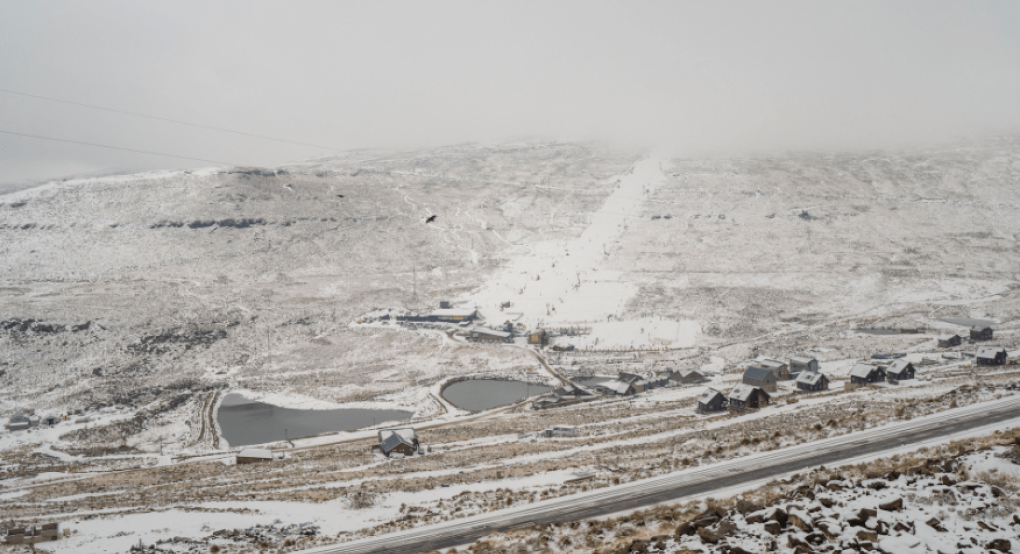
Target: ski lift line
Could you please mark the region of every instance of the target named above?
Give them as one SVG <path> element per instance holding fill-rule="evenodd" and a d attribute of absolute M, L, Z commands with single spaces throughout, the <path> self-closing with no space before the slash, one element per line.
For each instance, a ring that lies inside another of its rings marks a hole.
<path fill-rule="evenodd" d="M 227 162 L 165 153 L 133 149 L 74 140 L 57 138 L 10 131 L 0 129 L 0 133 L 16 136 L 25 137 L 36 139 L 89 146 L 143 154 L 206 162 L 222 165 L 231 166 L 239 166 L 244 165 L 231 162 Z"/>
<path fill-rule="evenodd" d="M 65 100 L 44 96 L 31 94 L 0 88 L 0 92 L 10 94 L 42 100 L 98 110 L 113 113 L 148 119 L 228 133 L 255 138 L 339 152 L 346 151 L 330 147 L 291 140 L 250 133 L 212 126 L 133 112 L 98 106 L 84 103 Z"/>

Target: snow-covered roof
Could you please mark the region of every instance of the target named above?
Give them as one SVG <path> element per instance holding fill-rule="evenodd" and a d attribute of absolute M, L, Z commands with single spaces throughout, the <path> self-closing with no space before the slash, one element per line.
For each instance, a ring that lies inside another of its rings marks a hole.
<path fill-rule="evenodd" d="M 736 400 L 746 402 L 754 392 L 756 390 L 760 390 L 759 388 L 751 385 L 743 384 L 744 383 L 736 385 L 730 392 L 729 397 L 732 400 Z"/>
<path fill-rule="evenodd" d="M 474 327 L 471 331 L 480 335 L 494 336 L 504 338 L 510 337 L 511 333 L 504 331 L 497 330 L 485 327 Z"/>
<path fill-rule="evenodd" d="M 397 429 L 384 429 L 379 431 L 380 447 L 384 453 L 388 453 L 393 450 L 396 446 L 402 443 L 412 447 L 414 446 L 414 442 L 417 438 L 415 430 L 411 428 L 399 428 Z"/>
<path fill-rule="evenodd" d="M 814 357 L 798 356 L 791 356 L 790 359 L 790 363 L 802 364 L 806 365 L 817 361 Z"/>
<path fill-rule="evenodd" d="M 29 416 L 23 414 L 20 414 L 9 417 L 9 422 L 13 424 L 16 423 L 29 423 L 30 420 Z"/>
<path fill-rule="evenodd" d="M 246 447 L 241 450 L 237 455 L 237 457 L 246 458 L 273 459 L 273 455 L 272 451 L 267 449 Z"/>
<path fill-rule="evenodd" d="M 975 325 L 970 329 L 978 331 L 983 331 L 987 329 L 989 330 L 993 329 L 990 326 L 986 325 Z"/>
<path fill-rule="evenodd" d="M 849 375 L 853 377 L 867 378 L 871 375 L 873 371 L 877 371 L 878 367 L 873 365 L 862 363 L 858 363 L 851 370 Z"/>
<path fill-rule="evenodd" d="M 908 365 L 912 365 L 908 360 L 904 358 L 900 358 L 892 362 L 885 370 L 889 373 L 900 373 L 906 369 Z"/>
<path fill-rule="evenodd" d="M 1008 354 L 1004 348 L 984 346 L 986 347 L 979 347 L 976 352 L 976 358 L 987 359 L 994 359 L 998 353 L 1004 353 Z"/>
<path fill-rule="evenodd" d="M 770 359 L 765 359 L 759 362 L 760 366 L 769 369 L 781 369 L 787 365 L 779 361 Z"/>
<path fill-rule="evenodd" d="M 430 315 L 440 317 L 471 317 L 476 315 L 477 311 L 473 309 L 454 309 L 438 309 L 431 312 Z"/>
<path fill-rule="evenodd" d="M 699 403 L 706 404 L 710 403 L 715 397 L 719 396 L 723 396 L 722 393 L 717 390 L 712 388 L 707 388 L 700 396 L 698 400 Z"/>
<path fill-rule="evenodd" d="M 768 378 L 769 374 L 773 374 L 773 370 L 761 367 L 751 366 L 747 368 L 744 374 L 744 377 L 747 378 L 760 381 L 764 381 Z"/>
<path fill-rule="evenodd" d="M 618 379 L 613 379 L 615 380 L 608 381 L 601 384 L 599 386 L 613 391 L 618 394 L 626 394 L 629 390 L 631 388 L 631 384 L 628 382 L 622 381 Z"/>
<path fill-rule="evenodd" d="M 619 372 L 617 380 L 627 382 L 633 382 L 641 379 L 641 376 L 635 374 L 624 372 Z"/>
<path fill-rule="evenodd" d="M 809 385 L 814 385 L 820 382 L 824 377 L 823 373 L 813 372 L 801 372 L 796 381 L 797 383 L 801 383 Z"/>

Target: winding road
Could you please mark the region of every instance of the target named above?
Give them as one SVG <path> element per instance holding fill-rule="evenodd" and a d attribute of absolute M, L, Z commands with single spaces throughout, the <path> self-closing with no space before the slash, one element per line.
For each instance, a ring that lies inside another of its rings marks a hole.
<path fill-rule="evenodd" d="M 839 464 L 864 456 L 886 453 L 906 447 L 916 448 L 926 443 L 943 441 L 955 434 L 971 432 L 991 433 L 997 430 L 1020 425 L 1020 395 L 982 403 L 854 433 L 620 485 L 488 513 L 430 526 L 302 551 L 306 553 L 331 554 L 348 554 L 378 552 L 407 553 L 443 549 L 476 541 L 488 534 L 542 523 L 571 521 L 604 516 L 759 481 L 817 466 Z"/>

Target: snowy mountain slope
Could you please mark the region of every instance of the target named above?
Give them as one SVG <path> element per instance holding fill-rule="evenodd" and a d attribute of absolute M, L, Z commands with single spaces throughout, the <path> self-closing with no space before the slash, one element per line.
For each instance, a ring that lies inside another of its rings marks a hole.
<path fill-rule="evenodd" d="M 637 156 L 597 150 L 585 144 L 523 144 L 493 147 L 463 146 L 422 152 L 343 156 L 274 169 L 242 168 L 188 172 L 159 172 L 54 183 L 0 197 L 0 226 L 4 255 L 0 270 L 0 360 L 3 413 L 26 407 L 117 404 L 138 406 L 180 394 L 190 396 L 227 387 L 308 394 L 327 400 L 362 399 L 405 388 L 407 381 L 429 384 L 443 374 L 534 364 L 523 353 L 474 347 L 440 348 L 438 338 L 388 331 L 348 330 L 347 323 L 376 306 L 426 307 L 477 285 L 509 255 L 541 237 L 579 235 L 586 214 L 599 206 L 612 187 L 610 178 L 627 170 Z"/>

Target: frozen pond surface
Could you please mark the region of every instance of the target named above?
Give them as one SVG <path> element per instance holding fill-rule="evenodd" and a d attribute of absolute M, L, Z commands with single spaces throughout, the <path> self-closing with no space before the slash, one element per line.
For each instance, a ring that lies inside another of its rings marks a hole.
<path fill-rule="evenodd" d="M 480 411 L 510 404 L 538 394 L 543 394 L 554 389 L 548 386 L 520 381 L 515 381 L 488 379 L 470 379 L 451 384 L 443 390 L 442 396 L 452 404 L 461 409 L 473 411 Z"/>
<path fill-rule="evenodd" d="M 284 408 L 248 399 L 238 394 L 229 394 L 224 399 L 217 413 L 217 420 L 223 436 L 232 447 L 236 447 L 311 436 L 333 431 L 352 430 L 388 421 L 397 421 L 409 418 L 414 414 L 410 411 L 354 408 L 325 410 L 312 410 Z"/>

